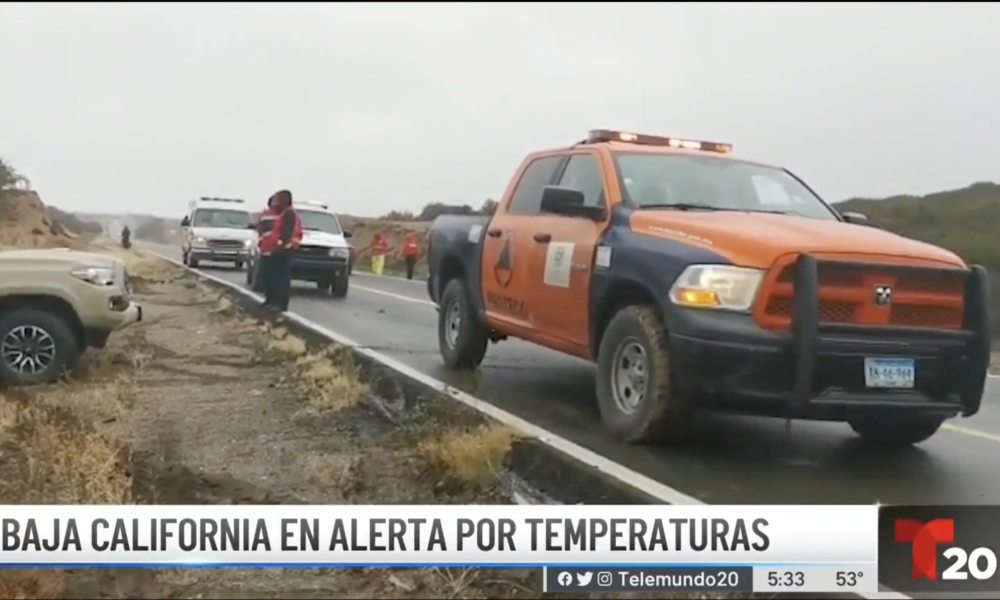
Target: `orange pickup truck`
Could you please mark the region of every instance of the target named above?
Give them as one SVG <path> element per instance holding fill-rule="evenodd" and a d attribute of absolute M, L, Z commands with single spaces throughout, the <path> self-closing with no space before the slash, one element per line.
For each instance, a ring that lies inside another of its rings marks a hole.
<path fill-rule="evenodd" d="M 477 369 L 490 343 L 513 337 L 596 362 L 596 396 L 605 427 L 628 442 L 679 441 L 689 435 L 692 410 L 706 409 L 782 418 L 847 422 L 866 442 L 906 446 L 929 439 L 949 417 L 972 416 L 979 410 L 989 364 L 988 274 L 981 266 L 971 266 L 949 251 L 867 225 L 864 215 L 838 212 L 788 170 L 732 157 L 732 145 L 597 129 L 573 146 L 532 153 L 523 160 L 492 217 L 442 216 L 433 223 L 429 240 L 429 294 L 438 306 L 440 351 L 447 365 L 461 369 Z"/>

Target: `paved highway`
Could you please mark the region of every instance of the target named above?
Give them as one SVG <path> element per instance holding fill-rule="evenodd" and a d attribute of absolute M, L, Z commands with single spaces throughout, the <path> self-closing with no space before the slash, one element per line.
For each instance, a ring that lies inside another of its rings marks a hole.
<path fill-rule="evenodd" d="M 340 301 L 298 282 L 294 288 L 291 311 L 545 428 L 703 502 L 715 504 L 817 504 L 842 503 L 925 504 L 1000 504 L 1000 379 L 991 379 L 982 411 L 972 419 L 955 420 L 932 439 L 916 447 L 889 452 L 865 448 L 847 425 L 795 421 L 786 436 L 784 420 L 710 415 L 699 418 L 697 441 L 685 449 L 629 446 L 609 439 L 602 428 L 594 396 L 594 372 L 591 364 L 516 340 L 492 345 L 479 372 L 459 375 L 444 368 L 437 349 L 436 312 L 420 282 L 356 273 L 348 297 Z M 225 266 L 205 266 L 204 271 L 243 284 L 246 274 Z M 179 259 L 177 248 L 146 244 L 151 250 Z"/>

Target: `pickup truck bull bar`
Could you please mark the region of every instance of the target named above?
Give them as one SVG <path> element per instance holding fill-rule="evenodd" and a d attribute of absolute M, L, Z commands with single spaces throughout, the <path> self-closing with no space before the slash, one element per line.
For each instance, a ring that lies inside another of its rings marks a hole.
<path fill-rule="evenodd" d="M 816 396 L 813 387 L 818 358 L 823 352 L 850 347 L 856 349 L 870 338 L 873 347 L 893 342 L 919 348 L 924 345 L 937 351 L 946 350 L 957 357 L 963 368 L 955 372 L 963 415 L 967 417 L 979 412 L 990 360 L 991 344 L 989 329 L 989 276 L 982 266 L 974 265 L 968 270 L 965 283 L 963 324 L 960 330 L 946 330 L 918 327 L 880 326 L 820 322 L 819 287 L 819 265 L 828 264 L 843 268 L 872 269 L 871 264 L 821 260 L 805 252 L 798 257 L 795 266 L 792 311 L 792 348 L 794 364 L 794 383 L 789 404 L 790 418 L 807 413 L 810 405 L 827 403 L 864 405 L 873 399 Z M 889 391 L 881 394 L 879 404 L 918 407 L 924 403 L 929 408 L 940 407 L 940 403 L 916 399 L 910 396 Z M 945 270 L 922 267 L 894 266 L 893 271 L 912 269 L 924 272 Z"/>

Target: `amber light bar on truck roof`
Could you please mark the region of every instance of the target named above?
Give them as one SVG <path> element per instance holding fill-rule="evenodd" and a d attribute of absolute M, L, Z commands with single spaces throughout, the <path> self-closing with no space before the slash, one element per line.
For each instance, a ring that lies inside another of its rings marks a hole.
<path fill-rule="evenodd" d="M 301 200 L 296 202 L 297 205 L 304 207 L 308 207 L 319 208 L 324 210 L 328 210 L 328 205 L 325 203 L 309 200 Z"/>
<path fill-rule="evenodd" d="M 721 153 L 728 153 L 733 151 L 733 145 L 714 142 L 682 139 L 608 130 L 591 130 L 588 134 L 587 143 L 614 142 L 623 142 L 641 145 L 662 146 Z"/>
<path fill-rule="evenodd" d="M 225 202 L 240 203 L 244 203 L 244 200 L 240 199 L 235 199 L 212 197 L 201 197 L 200 200 L 202 202 Z"/>

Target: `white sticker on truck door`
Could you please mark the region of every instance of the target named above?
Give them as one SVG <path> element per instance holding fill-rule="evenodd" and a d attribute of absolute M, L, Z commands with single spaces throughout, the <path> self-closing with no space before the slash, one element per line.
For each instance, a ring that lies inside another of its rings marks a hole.
<path fill-rule="evenodd" d="M 469 231 L 467 239 L 469 243 L 478 243 L 481 235 L 482 229 L 482 225 L 474 225 Z"/>
<path fill-rule="evenodd" d="M 556 287 L 566 288 L 570 287 L 571 269 L 575 244 L 564 242 L 552 242 L 548 244 L 543 281 L 545 285 Z"/>

